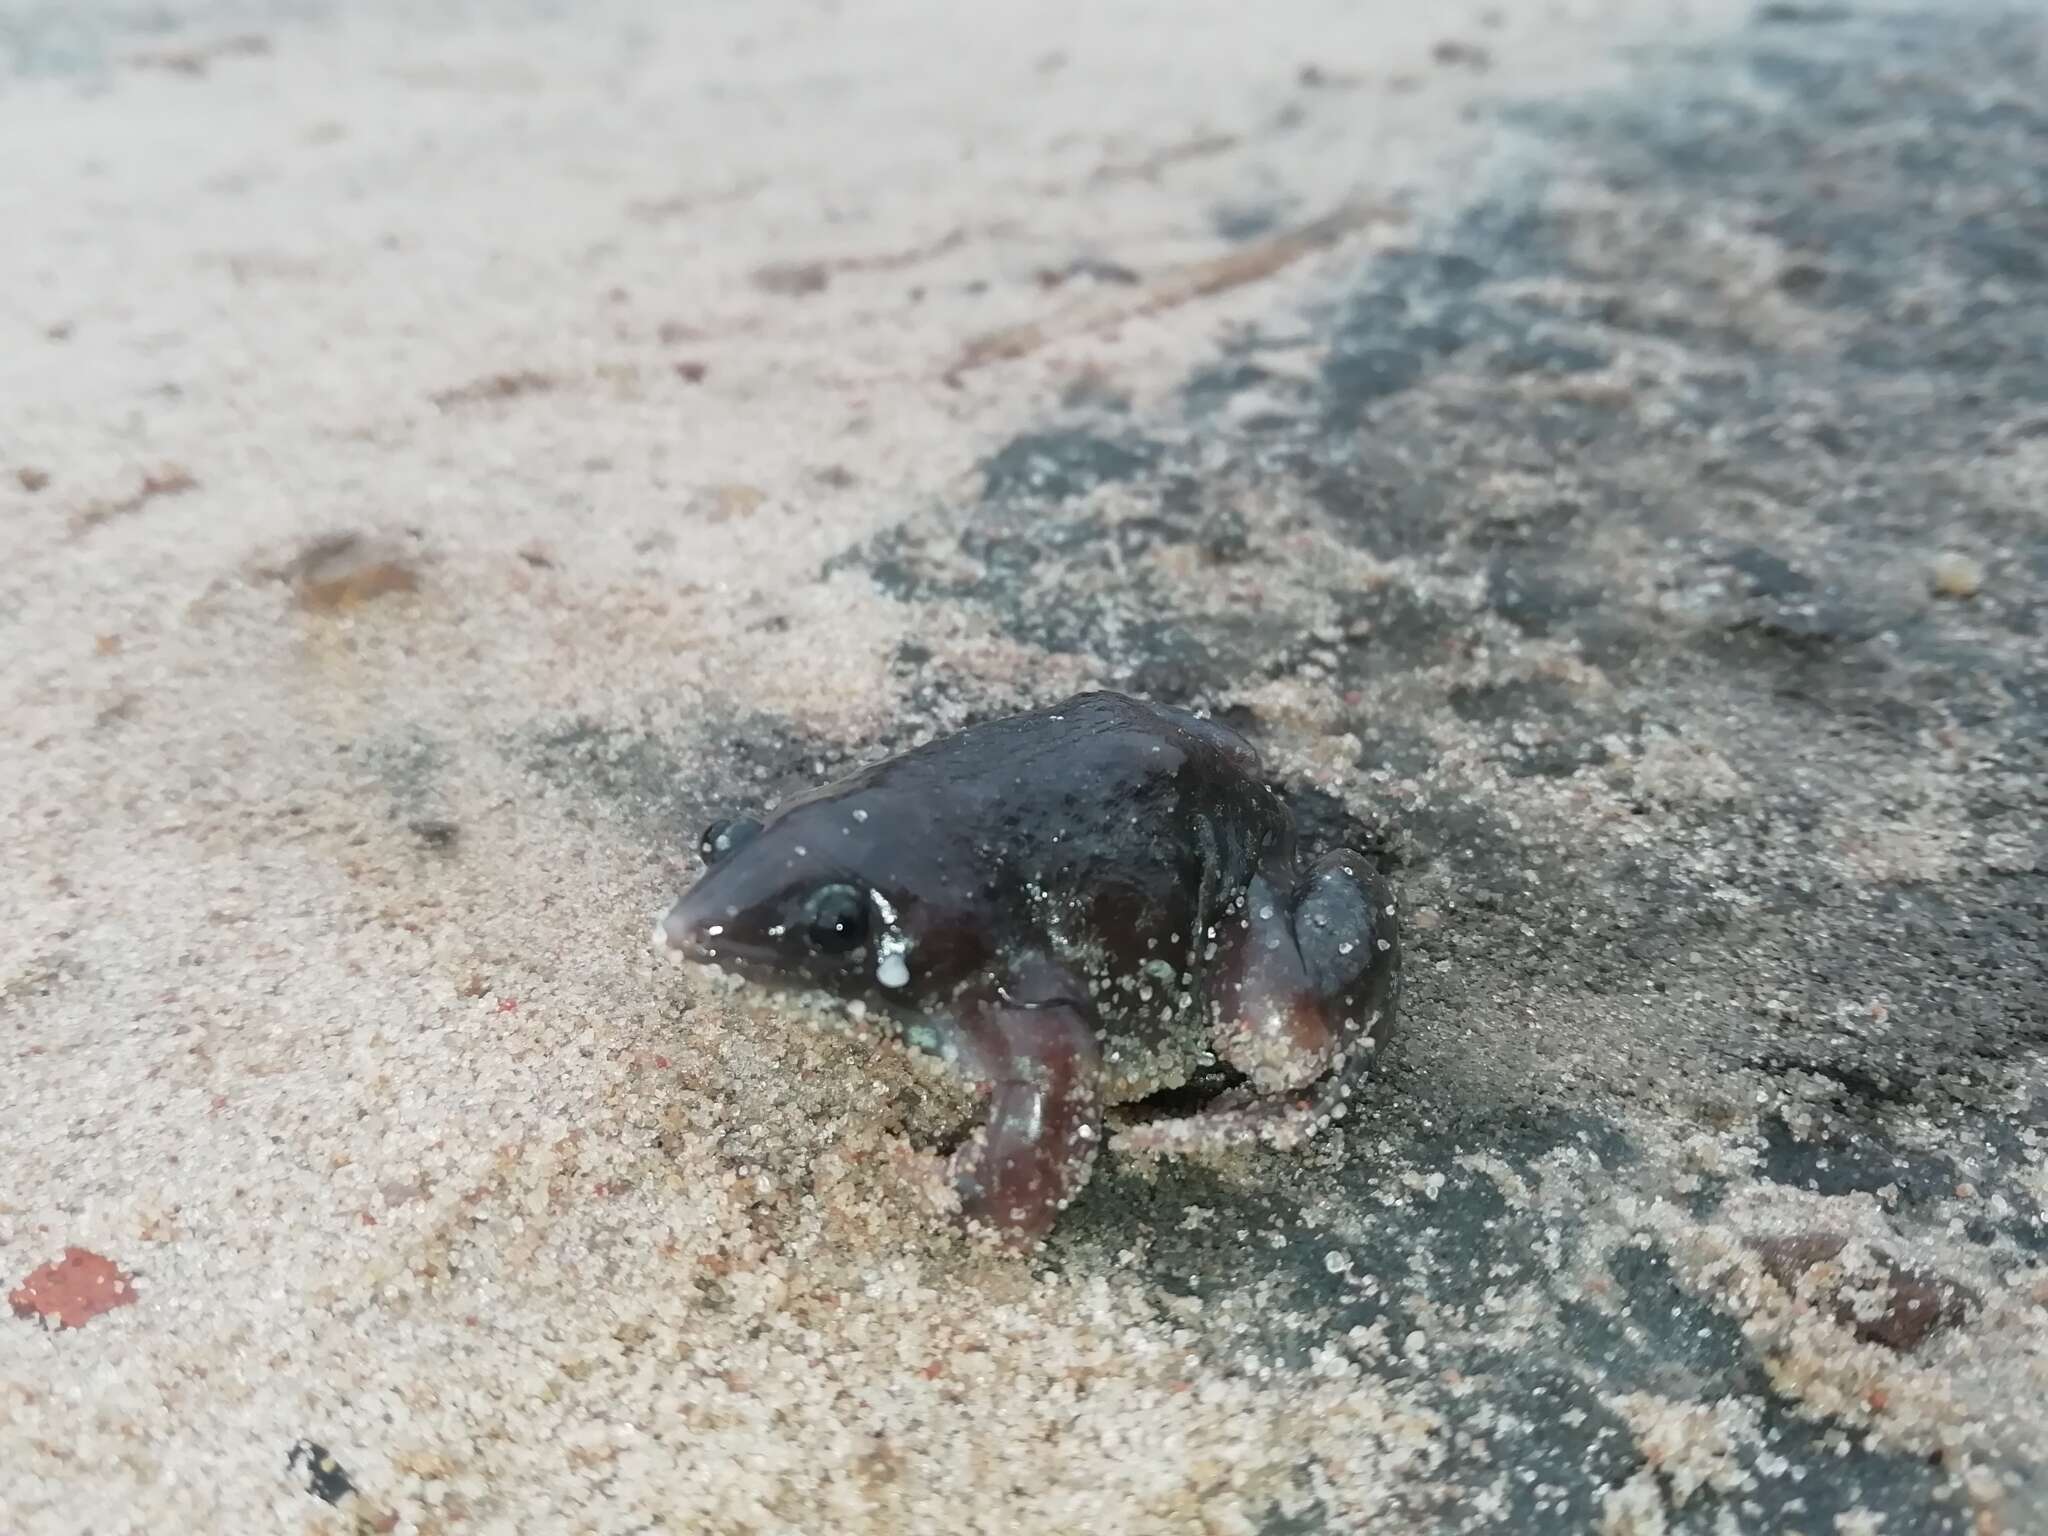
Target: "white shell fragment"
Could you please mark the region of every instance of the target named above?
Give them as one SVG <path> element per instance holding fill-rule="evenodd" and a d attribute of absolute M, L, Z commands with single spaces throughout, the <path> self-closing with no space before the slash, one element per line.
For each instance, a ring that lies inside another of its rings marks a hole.
<path fill-rule="evenodd" d="M 870 890 L 869 897 L 886 928 L 876 944 L 876 981 L 883 987 L 897 989 L 907 986 L 910 979 L 906 956 L 910 947 L 909 942 L 898 926 L 898 914 L 892 903 L 878 890 Z"/>

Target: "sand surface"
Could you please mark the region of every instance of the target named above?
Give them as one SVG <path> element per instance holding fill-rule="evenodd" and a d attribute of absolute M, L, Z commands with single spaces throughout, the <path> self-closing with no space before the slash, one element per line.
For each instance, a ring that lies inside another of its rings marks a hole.
<path fill-rule="evenodd" d="M 0 1291 L 0 1532 L 660 1532 L 2025 1532 L 2048 1526 L 2048 75 L 2038 7 L 1617 1 L 943 4 L 0 4 Z M 1257 739 L 1315 838 L 1362 841 L 1388 865 L 1409 912 L 1407 1020 L 1385 1074 L 1347 1128 L 1308 1150 L 1149 1166 L 1111 1157 L 1043 1253 L 1018 1261 L 967 1248 L 929 1219 L 908 1153 L 957 1107 L 903 1061 L 657 964 L 648 921 L 694 872 L 697 829 L 958 724 L 1104 683 L 1222 712 Z"/>

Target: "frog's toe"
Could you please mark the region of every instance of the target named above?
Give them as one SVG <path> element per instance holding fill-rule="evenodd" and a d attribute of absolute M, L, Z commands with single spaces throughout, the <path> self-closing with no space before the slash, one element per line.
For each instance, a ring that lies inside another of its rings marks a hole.
<path fill-rule="evenodd" d="M 1090 1176 L 1101 1136 L 1097 1124 L 1073 1125 L 1068 1134 L 1051 1136 L 1022 1135 L 993 1117 L 990 1124 L 976 1129 L 948 1158 L 948 1173 L 958 1200 L 958 1215 L 963 1224 L 1013 1246 L 1030 1245 L 1046 1233 Z"/>
<path fill-rule="evenodd" d="M 1224 1025 L 1216 1040 L 1217 1055 L 1248 1078 L 1259 1091 L 1279 1092 L 1301 1088 L 1329 1070 L 1334 1040 L 1327 1016 L 1318 1000 L 1305 991 L 1257 991 L 1247 988 L 1235 1016 Z"/>
<path fill-rule="evenodd" d="M 1251 880 L 1221 973 L 1215 1050 L 1222 1059 L 1249 1078 L 1254 1087 L 1267 1093 L 1298 1089 L 1326 1073 L 1337 1045 L 1325 1003 L 1300 953 L 1291 926 L 1284 884 L 1263 874 Z"/>
<path fill-rule="evenodd" d="M 886 1155 L 889 1175 L 929 1202 L 938 1211 L 950 1214 L 957 1210 L 958 1199 L 949 1158 L 945 1153 L 918 1146 L 907 1140 L 892 1138 L 887 1144 Z"/>
<path fill-rule="evenodd" d="M 1258 1143 L 1284 1149 L 1301 1144 L 1347 1114 L 1350 1089 L 1338 1074 L 1332 1074 L 1298 1091 L 1262 1094 L 1248 1087 L 1229 1090 L 1190 1114 L 1138 1120 L 1118 1127 L 1114 1140 L 1119 1154 L 1139 1156 L 1174 1156 L 1197 1155 Z"/>

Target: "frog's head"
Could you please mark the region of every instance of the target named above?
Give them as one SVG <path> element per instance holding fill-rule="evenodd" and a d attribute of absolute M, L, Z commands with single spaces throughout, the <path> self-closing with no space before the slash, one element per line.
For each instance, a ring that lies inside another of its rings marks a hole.
<path fill-rule="evenodd" d="M 700 842 L 706 872 L 665 914 L 654 933 L 657 947 L 757 983 L 895 1012 L 918 1010 L 955 993 L 984 971 L 990 950 L 986 934 L 941 856 L 919 836 L 920 822 L 866 796 L 817 798 L 790 805 L 765 824 L 746 819 L 713 823 Z"/>

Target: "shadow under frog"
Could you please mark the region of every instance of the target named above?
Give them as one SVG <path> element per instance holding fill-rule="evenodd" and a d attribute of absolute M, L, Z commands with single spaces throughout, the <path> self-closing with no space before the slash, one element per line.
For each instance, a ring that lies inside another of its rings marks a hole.
<path fill-rule="evenodd" d="M 1395 907 L 1383 878 L 1361 854 L 1339 848 L 1301 867 L 1290 812 L 1260 777 L 1258 755 L 1243 738 L 1212 720 L 1101 691 L 965 730 L 882 762 L 779 807 L 767 820 L 718 823 L 704 835 L 705 875 L 660 921 L 654 942 L 674 954 L 849 1014 L 939 1058 L 986 1099 L 986 1120 L 949 1156 L 948 1171 L 966 1223 L 1022 1245 L 1042 1235 L 1087 1180 L 1103 1135 L 1106 1106 L 1120 1106 L 1118 1149 L 1171 1154 L 1255 1139 L 1290 1146 L 1344 1113 L 1344 1102 L 1393 1027 L 1400 969 Z M 1244 1079 L 1186 1115 L 1146 1114 L 1142 1100 L 1185 1084 L 1220 1059 Z"/>

